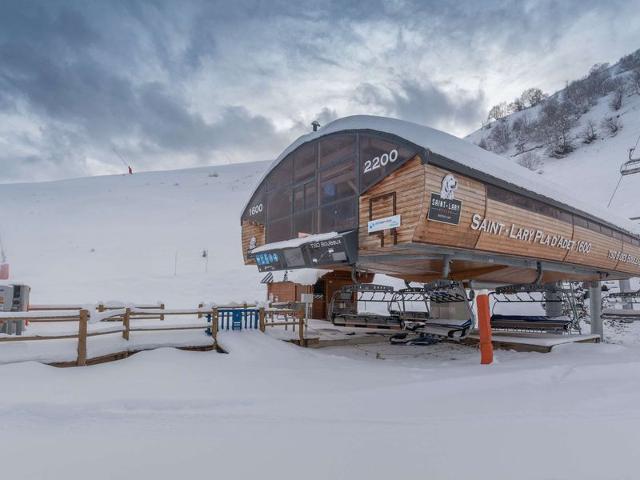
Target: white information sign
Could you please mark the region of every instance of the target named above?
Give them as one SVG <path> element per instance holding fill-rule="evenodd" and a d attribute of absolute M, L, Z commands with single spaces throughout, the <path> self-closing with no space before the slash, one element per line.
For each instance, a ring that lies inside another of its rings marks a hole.
<path fill-rule="evenodd" d="M 401 215 L 400 214 L 396 215 L 378 219 L 372 220 L 368 222 L 368 233 L 370 233 L 398 227 L 401 225 Z"/>

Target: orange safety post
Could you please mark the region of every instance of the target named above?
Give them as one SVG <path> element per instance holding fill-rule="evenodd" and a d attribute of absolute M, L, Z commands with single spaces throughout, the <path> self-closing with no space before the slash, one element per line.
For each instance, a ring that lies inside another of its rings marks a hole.
<path fill-rule="evenodd" d="M 476 298 L 477 311 L 478 317 L 478 325 L 480 341 L 481 364 L 485 365 L 493 363 L 493 355 L 492 334 L 490 320 L 490 314 L 489 299 L 487 294 L 479 294 Z"/>

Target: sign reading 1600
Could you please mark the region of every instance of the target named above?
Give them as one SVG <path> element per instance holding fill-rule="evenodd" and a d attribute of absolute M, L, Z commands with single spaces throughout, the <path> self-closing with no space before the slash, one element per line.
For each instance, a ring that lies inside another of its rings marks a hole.
<path fill-rule="evenodd" d="M 250 216 L 254 216 L 262 212 L 263 210 L 263 205 L 264 204 L 260 203 L 256 205 L 251 207 L 249 210 L 249 214 Z"/>
<path fill-rule="evenodd" d="M 366 160 L 364 164 L 364 169 L 363 173 L 367 173 L 375 170 L 381 167 L 385 166 L 389 163 L 395 162 L 398 158 L 398 153 L 397 149 L 390 150 L 390 152 L 377 156 L 370 160 Z"/>

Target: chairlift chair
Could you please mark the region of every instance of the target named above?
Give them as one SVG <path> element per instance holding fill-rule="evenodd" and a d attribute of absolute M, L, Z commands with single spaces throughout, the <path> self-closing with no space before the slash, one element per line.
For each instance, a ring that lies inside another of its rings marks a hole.
<path fill-rule="evenodd" d="M 416 338 L 402 334 L 394 335 L 391 339 L 392 343 L 407 343 L 407 337 L 411 343 L 421 343 L 430 338 L 444 338 L 460 340 L 468 335 L 473 325 L 474 315 L 464 288 L 459 282 L 445 280 L 428 283 L 421 287 L 409 287 L 397 291 L 389 304 L 389 314 L 399 317 L 403 329 L 413 331 Z M 465 305 L 460 318 L 443 318 L 433 312 L 449 304 Z M 424 310 L 407 309 L 407 304 L 416 304 L 424 304 Z"/>
<path fill-rule="evenodd" d="M 620 168 L 620 174 L 623 176 L 635 174 L 640 172 L 640 155 L 635 155 L 636 147 L 634 147 L 629 150 L 629 160 L 622 164 Z"/>
<path fill-rule="evenodd" d="M 566 285 L 518 284 L 500 287 L 490 294 L 493 301 L 491 316 L 490 320 L 492 329 L 499 330 L 554 333 L 555 334 L 570 333 L 574 330 L 581 334 L 579 322 L 581 318 L 575 290 L 571 284 Z M 498 313 L 494 311 L 508 304 L 516 304 L 524 306 L 528 304 L 538 304 L 542 306 L 548 311 L 547 306 L 551 303 L 559 303 L 561 314 L 553 316 L 546 314 L 542 315 Z"/>
<path fill-rule="evenodd" d="M 370 313 L 358 313 L 358 303 L 362 303 L 387 304 L 389 303 L 394 293 L 394 288 L 390 286 L 368 283 L 356 283 L 343 286 L 334 292 L 329 307 L 329 319 L 336 325 L 370 327 L 397 328 L 401 325 L 398 316 Z"/>
<path fill-rule="evenodd" d="M 606 207 L 609 208 L 619 188 L 623 178 L 626 176 L 635 174 L 640 173 L 640 156 L 636 153 L 638 146 L 640 142 L 640 135 L 636 142 L 635 146 L 629 149 L 628 160 L 621 165 L 620 170 L 620 177 Z"/>

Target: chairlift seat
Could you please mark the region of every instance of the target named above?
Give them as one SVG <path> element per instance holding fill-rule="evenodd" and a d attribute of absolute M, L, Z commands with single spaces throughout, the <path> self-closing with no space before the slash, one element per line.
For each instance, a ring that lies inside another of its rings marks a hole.
<path fill-rule="evenodd" d="M 433 335 L 445 337 L 452 339 L 459 339 L 465 337 L 469 332 L 472 326 L 472 322 L 470 319 L 462 322 L 453 320 L 452 321 L 442 320 L 430 320 L 425 322 L 424 326 L 419 329 L 422 332 Z"/>
<path fill-rule="evenodd" d="M 526 330 L 549 331 L 569 331 L 572 322 L 569 318 L 529 315 L 497 314 L 493 314 L 490 320 L 492 328 L 510 330 Z"/>

